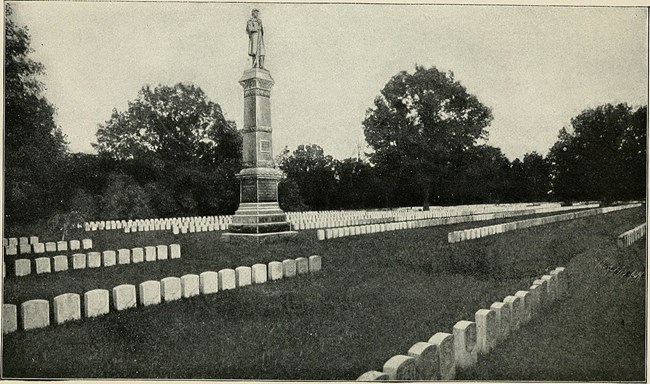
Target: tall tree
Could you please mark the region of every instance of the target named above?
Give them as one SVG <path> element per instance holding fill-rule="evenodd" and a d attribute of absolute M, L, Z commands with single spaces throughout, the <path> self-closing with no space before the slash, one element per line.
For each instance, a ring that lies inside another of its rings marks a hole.
<path fill-rule="evenodd" d="M 278 165 L 286 174 L 287 179 L 298 185 L 303 201 L 310 209 L 314 210 L 329 209 L 333 208 L 331 198 L 334 192 L 336 183 L 335 176 L 334 161 L 331 155 L 326 155 L 320 146 L 314 144 L 310 145 L 300 145 L 291 154 L 287 148 L 279 157 Z"/>
<path fill-rule="evenodd" d="M 62 202 L 65 198 L 59 178 L 67 153 L 67 145 L 64 135 L 54 121 L 55 107 L 43 96 L 44 86 L 38 77 L 44 74 L 44 66 L 28 57 L 34 51 L 30 46 L 30 37 L 27 27 L 17 25 L 14 19 L 12 7 L 7 3 L 5 10 L 5 136 L 4 144 L 5 156 L 5 216 L 8 225 L 20 222 L 27 222 L 46 217 L 63 208 Z"/>
<path fill-rule="evenodd" d="M 467 92 L 466 88 L 454 79 L 453 73 L 440 71 L 434 67 L 428 69 L 417 65 L 413 74 L 403 71 L 394 76 L 385 86 L 374 102 L 374 107 L 368 110 L 363 124 L 366 140 L 374 150 L 370 160 L 385 170 L 390 170 L 393 175 L 406 174 L 411 175 L 410 184 L 421 191 L 424 210 L 428 209 L 432 186 L 441 184 L 452 165 L 453 160 L 474 145 L 478 139 L 487 137 L 486 128 L 492 120 L 491 110 L 479 102 L 477 98 Z"/>
<path fill-rule="evenodd" d="M 101 153 L 107 153 L 117 159 L 147 158 L 153 155 L 161 160 L 178 162 L 199 161 L 209 164 L 232 159 L 239 159 L 241 155 L 241 136 L 237 131 L 234 122 L 225 119 L 220 106 L 210 101 L 201 89 L 193 85 L 179 83 L 173 86 L 159 86 L 153 89 L 149 86 L 142 87 L 136 100 L 129 102 L 127 111 L 121 112 L 114 110 L 109 121 L 99 127 L 95 147 Z"/>
<path fill-rule="evenodd" d="M 185 215 L 207 215 L 233 213 L 238 203 L 238 182 L 234 176 L 241 168 L 242 138 L 233 121 L 226 120 L 219 105 L 209 100 L 199 87 L 180 83 L 173 86 L 143 87 L 134 101 L 129 102 L 127 110 L 122 112 L 114 110 L 110 119 L 99 127 L 95 147 L 101 156 L 107 156 L 119 161 L 123 172 L 132 176 L 134 182 L 147 191 L 156 192 L 150 198 L 149 204 L 158 216 Z"/>
<path fill-rule="evenodd" d="M 617 199 L 642 198 L 645 190 L 645 168 L 647 123 L 646 118 L 647 107 L 642 107 L 634 111 L 626 104 L 611 105 L 607 104 L 595 108 L 586 110 L 571 120 L 571 129 L 562 128 L 558 140 L 552 148 L 548 156 L 553 166 L 553 191 L 559 199 L 598 199 L 609 201 Z"/>

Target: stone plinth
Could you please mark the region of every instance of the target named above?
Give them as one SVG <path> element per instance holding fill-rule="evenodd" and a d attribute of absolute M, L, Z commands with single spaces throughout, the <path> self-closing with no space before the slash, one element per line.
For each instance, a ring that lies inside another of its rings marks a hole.
<path fill-rule="evenodd" d="M 239 82 L 244 89 L 243 162 L 244 169 L 236 175 L 240 182 L 240 205 L 235 213 L 229 226 L 229 232 L 223 235 L 224 241 L 245 241 L 262 242 L 282 237 L 295 235 L 284 213 L 280 208 L 278 202 L 278 184 L 283 175 L 281 171 L 276 169 L 273 158 L 270 95 L 274 82 L 268 70 L 257 68 L 251 68 L 245 71 Z"/>

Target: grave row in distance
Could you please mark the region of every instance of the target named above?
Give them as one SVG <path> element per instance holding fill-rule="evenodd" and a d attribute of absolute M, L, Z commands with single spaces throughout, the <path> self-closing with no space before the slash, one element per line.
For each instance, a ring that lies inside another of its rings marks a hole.
<path fill-rule="evenodd" d="M 209 216 L 193 217 L 171 218 L 140 219 L 132 220 L 121 220 L 95 221 L 83 223 L 85 231 L 109 230 L 122 230 L 126 233 L 133 232 L 171 230 L 175 227 L 182 227 L 189 228 L 191 226 L 197 227 L 210 226 L 211 230 L 225 230 L 231 221 L 231 215 L 225 216 Z"/>
<path fill-rule="evenodd" d="M 530 214 L 564 210 L 584 209 L 591 206 L 595 207 L 598 205 L 586 204 L 579 206 L 572 206 L 562 207 L 559 203 L 521 204 L 498 204 L 443 207 L 433 207 L 428 211 L 403 209 L 368 211 L 334 211 L 312 212 L 293 212 L 287 213 L 288 219 L 297 230 L 306 229 L 331 228 L 350 226 L 430 219 L 485 214 L 503 212 L 512 212 L 517 211 L 528 212 L 523 214 Z"/>
<path fill-rule="evenodd" d="M 462 215 L 489 213 L 507 210 L 559 208 L 561 203 L 518 203 L 514 204 L 500 204 L 468 205 L 448 207 L 431 207 L 430 211 L 420 211 L 410 208 L 402 208 L 387 210 L 362 210 L 287 212 L 287 219 L 297 230 L 391 222 L 397 221 L 416 220 L 427 218 L 437 218 Z M 144 231 L 173 230 L 177 233 L 213 231 L 226 230 L 232 219 L 231 214 L 221 216 L 213 216 L 149 219 L 94 221 L 84 223 L 85 231 L 110 230 L 122 230 L 126 233 Z M 580 207 L 565 207 L 569 209 L 580 209 Z"/>
<path fill-rule="evenodd" d="M 401 221 L 386 223 L 323 229 L 317 229 L 317 239 L 321 240 L 389 231 L 398 230 L 420 228 L 434 226 L 451 225 L 461 223 L 499 219 L 526 215 L 537 214 L 556 210 L 579 209 L 575 207 L 558 207 L 496 212 L 492 213 L 476 214 L 438 218 L 420 219 L 409 221 Z"/>
<path fill-rule="evenodd" d="M 631 245 L 640 239 L 646 236 L 647 225 L 644 223 L 640 225 L 630 230 L 629 230 L 618 236 L 617 240 L 617 244 L 619 248 L 624 248 Z"/>
<path fill-rule="evenodd" d="M 10 243 L 4 246 L 5 255 L 10 256 L 14 256 L 20 254 L 28 254 L 32 253 L 37 254 L 42 254 L 48 252 L 55 252 L 71 250 L 77 250 L 84 249 L 82 250 L 92 249 L 92 239 L 75 240 L 40 243 L 37 237 L 31 237 L 37 241 L 33 243 L 21 243 L 17 245 Z"/>
<path fill-rule="evenodd" d="M 148 306 L 195 296 L 211 294 L 240 287 L 288 278 L 321 270 L 321 256 L 313 255 L 308 258 L 286 259 L 281 262 L 275 261 L 265 264 L 256 264 L 251 267 L 243 266 L 232 269 L 223 269 L 217 272 L 207 271 L 198 275 L 188 274 L 181 277 L 166 277 L 159 281 L 150 280 L 139 284 L 137 294 L 135 285 L 123 284 L 113 288 L 109 299 L 109 290 L 97 289 L 83 293 L 83 317 L 90 318 L 107 314 L 111 309 L 120 311 L 141 306 Z M 81 295 L 73 293 L 67 293 L 54 297 L 51 314 L 49 301 L 40 299 L 29 300 L 21 304 L 20 322 L 22 330 L 27 330 L 49 326 L 52 320 L 57 324 L 81 319 Z M 19 321 L 16 304 L 4 304 L 2 311 L 2 329 L 5 334 L 18 330 Z"/>
<path fill-rule="evenodd" d="M 405 355 L 396 355 L 386 361 L 381 371 L 369 371 L 359 376 L 358 381 L 393 380 L 454 380 L 456 368 L 467 368 L 477 364 L 478 354 L 486 355 L 499 343 L 506 339 L 512 331 L 529 322 L 532 318 L 542 314 L 544 309 L 557 300 L 565 297 L 568 293 L 568 278 L 563 267 L 559 267 L 535 281 L 528 291 L 517 291 L 514 296 L 508 296 L 501 302 L 494 302 L 489 309 L 480 309 L 475 314 L 475 321 L 461 320 L 454 325 L 452 334 L 441 332 L 436 333 L 426 342 L 419 342 L 413 345 Z"/>
<path fill-rule="evenodd" d="M 37 258 L 34 261 L 34 269 L 36 274 L 67 271 L 71 265 L 74 270 L 90 268 L 107 267 L 125 264 L 155 261 L 158 260 L 176 259 L 181 257 L 180 244 L 173 244 L 168 247 L 167 245 L 149 246 L 142 248 L 139 247 L 131 249 L 108 250 L 101 252 L 90 252 L 86 254 L 79 253 L 69 256 L 63 255 L 55 256 L 51 258 L 47 257 Z M 32 260 L 28 259 L 17 259 L 14 263 L 14 272 L 16 276 L 23 276 L 30 275 L 32 270 Z"/>
<path fill-rule="evenodd" d="M 587 217 L 621 210 L 639 207 L 640 203 L 610 207 L 591 209 L 583 211 L 545 217 L 523 220 L 506 223 L 480 227 L 450 232 L 448 234 L 448 243 L 454 243 L 481 238 L 506 232 L 543 225 L 564 221 Z"/>

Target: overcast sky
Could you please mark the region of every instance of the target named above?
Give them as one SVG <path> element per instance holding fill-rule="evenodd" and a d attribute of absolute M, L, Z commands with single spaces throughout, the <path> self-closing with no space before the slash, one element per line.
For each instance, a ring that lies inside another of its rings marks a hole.
<path fill-rule="evenodd" d="M 221 105 L 227 118 L 243 126 L 243 93 L 238 81 L 249 63 L 245 25 L 252 8 L 258 8 L 265 27 L 266 65 L 276 82 L 271 96 L 274 151 L 310 143 L 321 145 L 327 153 L 339 159 L 356 156 L 358 143 L 365 146 L 361 124 L 375 97 L 390 78 L 403 69 L 413 73 L 415 64 L 453 71 L 458 80 L 494 112 L 488 143 L 501 149 L 511 160 L 533 150 L 546 155 L 562 127 L 583 110 L 603 104 L 625 102 L 634 106 L 647 105 L 648 69 L 647 13 L 645 8 L 434 5 L 337 5 L 280 4 L 19 2 L 12 3 L 18 24 L 28 26 L 32 37 L 33 58 L 45 65 L 47 74 L 41 78 L 47 87 L 46 96 L 58 109 L 56 120 L 66 134 L 73 152 L 91 152 L 98 124 L 108 120 L 113 109 L 126 110 L 128 100 L 134 100 L 142 86 L 186 82 L 200 86 L 211 100 Z"/>

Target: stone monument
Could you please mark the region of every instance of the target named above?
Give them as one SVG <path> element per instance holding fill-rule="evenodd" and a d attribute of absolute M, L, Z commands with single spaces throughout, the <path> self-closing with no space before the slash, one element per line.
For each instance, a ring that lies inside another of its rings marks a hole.
<path fill-rule="evenodd" d="M 278 203 L 278 184 L 283 174 L 280 170 L 276 169 L 273 158 L 270 95 L 274 82 L 269 71 L 264 68 L 264 48 L 262 23 L 258 17 L 259 11 L 253 10 L 251 19 L 248 21 L 246 30 L 249 36 L 249 54 L 252 58 L 253 66 L 245 71 L 239 82 L 243 86 L 244 96 L 243 157 L 243 169 L 236 175 L 240 182 L 240 204 L 229 226 L 229 232 L 223 234 L 224 241 L 239 240 L 252 240 L 260 242 L 265 240 L 291 236 L 295 236 L 297 232 L 290 231 L 291 227 Z"/>

